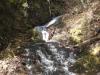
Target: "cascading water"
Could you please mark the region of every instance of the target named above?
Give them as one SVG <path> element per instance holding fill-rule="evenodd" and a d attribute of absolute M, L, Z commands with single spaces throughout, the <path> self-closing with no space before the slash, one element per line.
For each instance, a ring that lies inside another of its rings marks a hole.
<path fill-rule="evenodd" d="M 32 45 L 31 45 L 25 49 L 26 51 L 26 56 L 30 57 L 26 60 L 26 66 L 29 71 L 28 75 L 38 75 L 38 74 L 34 74 L 34 72 L 32 72 L 33 68 L 32 65 L 32 61 L 31 57 L 34 56 L 39 58 L 37 59 L 42 66 L 41 68 L 42 70 L 42 74 L 39 74 L 40 75 L 76 75 L 76 74 L 69 71 L 69 66 L 71 66 L 74 62 L 75 64 L 75 60 L 74 57 L 75 57 L 72 51 L 71 53 L 70 50 L 68 48 L 60 47 L 59 44 L 60 43 L 55 40 L 56 42 L 53 41 L 48 39 L 49 38 L 49 34 L 46 30 L 46 26 L 47 27 L 51 25 L 46 25 L 44 26 L 40 26 L 36 27 L 36 30 L 40 33 L 42 34 L 42 39 L 46 42 L 44 43 L 45 42 L 41 43 L 36 43 Z M 56 19 L 61 18 L 59 17 L 54 19 L 48 23 L 49 24 L 50 24 L 50 23 L 53 24 L 54 23 L 57 21 Z M 53 23 L 52 23 L 51 22 L 54 22 Z M 55 20 L 55 21 L 55 22 L 54 21 Z"/>
<path fill-rule="evenodd" d="M 24 61 L 26 62 L 26 67 L 28 70 L 28 75 L 33 75 L 32 70 L 32 59 L 30 58 L 31 56 L 30 50 L 29 49 L 25 49 L 26 53 L 25 56 L 28 58 Z"/>

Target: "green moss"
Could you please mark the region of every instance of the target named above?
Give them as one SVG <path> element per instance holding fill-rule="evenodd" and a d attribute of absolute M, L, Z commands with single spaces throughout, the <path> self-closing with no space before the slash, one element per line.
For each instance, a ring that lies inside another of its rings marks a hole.
<path fill-rule="evenodd" d="M 40 37 L 39 32 L 38 32 L 33 29 L 32 34 L 33 32 L 32 36 L 32 40 L 35 40 L 33 41 L 38 40 L 40 39 Z"/>
<path fill-rule="evenodd" d="M 78 43 L 79 43 L 83 40 L 83 36 L 80 34 L 82 34 L 82 30 L 78 28 L 74 28 L 70 30 L 71 36 L 75 42 L 76 41 Z"/>
<path fill-rule="evenodd" d="M 92 48 L 90 51 L 91 54 L 94 55 L 98 55 L 100 51 L 100 45 L 97 44 L 93 47 Z"/>
<path fill-rule="evenodd" d="M 15 56 L 15 53 L 11 50 L 8 50 L 0 52 L 0 59 L 11 58 Z"/>
<path fill-rule="evenodd" d="M 90 54 L 83 54 L 85 55 L 81 54 L 83 55 L 79 58 L 78 59 L 76 63 L 75 63 L 73 67 L 75 72 L 98 72 L 100 70 L 99 66 L 100 68 L 99 64 L 100 66 L 100 58 L 96 56 L 94 56 Z"/>

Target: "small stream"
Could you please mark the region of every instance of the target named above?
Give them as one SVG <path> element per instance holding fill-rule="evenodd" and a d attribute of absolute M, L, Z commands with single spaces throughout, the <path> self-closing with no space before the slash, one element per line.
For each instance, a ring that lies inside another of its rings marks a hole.
<path fill-rule="evenodd" d="M 48 33 L 46 28 L 53 24 L 54 23 L 60 18 L 58 17 L 55 18 L 48 23 L 47 25 L 41 26 L 36 27 L 36 30 L 40 33 L 42 34 L 42 40 L 46 41 L 42 43 L 36 43 L 32 45 L 32 44 L 25 48 L 26 54 L 25 54 L 28 58 L 25 60 L 27 69 L 28 69 L 28 75 L 77 75 L 74 73 L 69 71 L 69 67 L 75 63 L 75 54 L 69 50 L 69 48 L 60 47 L 59 44 L 60 43 L 55 40 L 56 41 L 55 43 L 53 39 L 53 41 L 48 39 L 49 37 L 49 33 Z M 34 74 L 33 69 L 33 65 L 32 61 L 33 59 L 31 58 L 36 57 L 39 64 L 40 62 L 41 66 L 42 72 L 41 74 Z"/>

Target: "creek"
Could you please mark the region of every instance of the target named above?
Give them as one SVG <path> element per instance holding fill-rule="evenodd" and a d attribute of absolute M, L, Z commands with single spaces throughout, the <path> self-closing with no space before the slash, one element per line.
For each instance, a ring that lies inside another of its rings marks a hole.
<path fill-rule="evenodd" d="M 28 47 L 26 47 L 25 52 L 26 50 L 26 55 L 28 58 L 26 60 L 26 66 L 29 72 L 29 75 L 37 75 L 39 74 L 34 74 L 33 69 L 32 57 L 35 56 L 33 57 L 37 58 L 38 63 L 42 64 L 41 65 L 42 73 L 39 75 L 77 75 L 74 73 L 69 71 L 69 67 L 73 65 L 75 62 L 75 54 L 69 50 L 69 48 L 62 47 L 58 46 L 60 45 L 58 41 L 56 40 L 50 40 L 49 37 L 49 32 L 47 30 L 47 26 L 48 28 L 51 24 L 52 25 L 57 22 L 60 17 L 59 16 L 55 18 L 45 25 L 43 26 L 39 26 L 35 27 L 36 31 L 39 31 L 37 32 L 41 33 L 42 37 L 42 40 L 46 41 L 42 43 L 37 43 L 32 45 Z"/>

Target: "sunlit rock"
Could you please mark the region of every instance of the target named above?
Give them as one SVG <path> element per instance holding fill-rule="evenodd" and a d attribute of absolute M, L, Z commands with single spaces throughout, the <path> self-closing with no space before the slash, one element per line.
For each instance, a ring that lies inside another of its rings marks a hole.
<path fill-rule="evenodd" d="M 96 44 L 93 48 L 92 46 L 91 54 L 94 55 L 99 55 L 100 53 L 100 45 L 98 44 Z"/>

